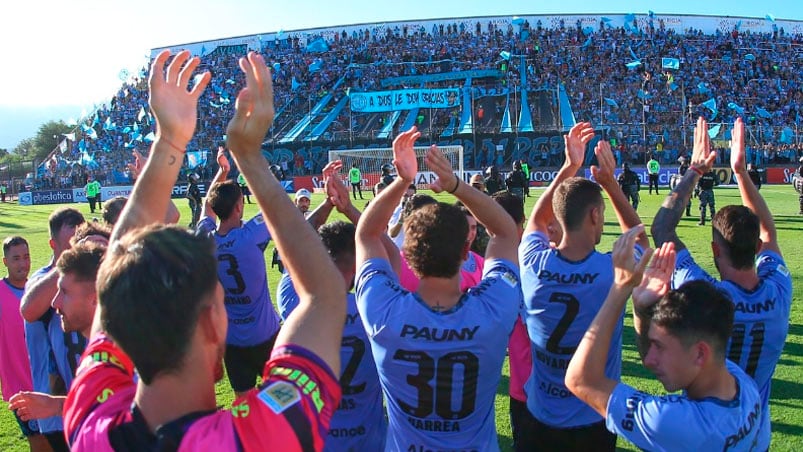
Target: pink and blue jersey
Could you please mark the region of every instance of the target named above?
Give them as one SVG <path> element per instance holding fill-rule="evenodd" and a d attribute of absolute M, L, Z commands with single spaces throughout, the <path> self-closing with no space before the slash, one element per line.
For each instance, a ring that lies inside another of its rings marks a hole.
<path fill-rule="evenodd" d="M 337 452 L 342 451 L 380 451 L 384 449 L 387 430 L 387 421 L 385 415 L 380 384 L 369 341 L 357 310 L 355 294 L 347 293 L 347 311 L 340 351 L 341 367 L 340 383 L 342 394 L 342 398 L 338 409 L 332 417 L 328 436 L 326 440 L 325 451 Z M 283 273 L 277 288 L 277 299 L 280 315 L 285 321 L 300 302 L 289 273 Z"/>
<path fill-rule="evenodd" d="M 711 397 L 699 400 L 691 400 L 684 394 L 657 396 L 641 392 L 623 383 L 618 384 L 608 400 L 606 426 L 612 432 L 627 439 L 642 450 L 659 451 L 765 451 L 769 449 L 771 432 L 768 417 L 763 414 L 764 407 L 755 384 L 734 362 L 726 361 L 728 371 L 736 378 L 737 394 L 733 400 L 723 400 Z"/>
<path fill-rule="evenodd" d="M 672 281 L 674 289 L 686 282 L 693 280 L 707 280 L 729 296 L 735 306 L 733 331 L 728 346 L 727 358 L 735 363 L 756 381 L 763 404 L 764 414 L 769 416 L 769 399 L 772 376 L 785 344 L 788 331 L 792 296 L 792 278 L 782 257 L 773 251 L 763 251 L 757 257 L 756 265 L 760 283 L 751 290 L 746 290 L 731 281 L 719 281 L 713 278 L 695 262 L 688 250 L 684 249 L 678 253 L 676 267 Z"/>
<path fill-rule="evenodd" d="M 224 290 L 224 301 L 228 316 L 227 344 L 237 346 L 251 346 L 263 343 L 273 337 L 280 327 L 279 318 L 270 299 L 264 254 L 271 237 L 260 213 L 237 228 L 232 229 L 225 235 L 219 235 L 214 221 L 208 217 L 203 217 L 198 224 L 198 231 L 212 236 L 217 244 L 218 277 Z"/>
<path fill-rule="evenodd" d="M 114 343 L 103 335 L 95 336 L 86 351 L 76 378 L 64 406 L 65 433 L 72 450 L 104 451 L 187 451 L 194 450 L 227 451 L 261 451 L 266 450 L 321 451 L 329 428 L 329 422 L 340 401 L 340 386 L 328 366 L 310 351 L 296 345 L 284 345 L 275 349 L 265 367 L 262 384 L 236 400 L 230 410 L 191 413 L 157 428 L 155 432 L 151 432 L 140 410 L 133 404 L 136 388 L 133 363 Z"/>
<path fill-rule="evenodd" d="M 530 339 L 533 366 L 531 375 L 525 384 L 528 411 L 539 421 L 555 428 L 582 427 L 602 421 L 602 417 L 568 390 L 564 383 L 567 367 L 580 341 L 602 305 L 613 282 L 613 268 L 611 255 L 593 251 L 581 261 L 571 261 L 563 257 L 557 249 L 551 248 L 548 237 L 542 232 L 534 232 L 524 236 L 519 248 L 519 258 L 522 271 L 522 287 L 526 309 L 526 324 Z M 623 318 L 623 312 L 613 333 L 609 352 L 605 358 L 605 375 L 612 380 L 620 380 Z M 640 258 L 641 248 L 636 246 L 636 258 Z"/>
<path fill-rule="evenodd" d="M 482 278 L 484 262 L 484 258 L 473 251 L 469 251 L 467 259 L 461 264 L 460 273 L 460 289 L 464 292 L 470 288 L 476 286 Z M 401 286 L 411 292 L 417 292 L 420 281 L 409 266 L 406 261 L 402 252 L 400 252 L 400 271 L 399 278 Z"/>
<path fill-rule="evenodd" d="M 386 451 L 458 450 L 499 451 L 494 418 L 494 403 L 507 343 L 521 303 L 521 296 L 518 269 L 514 263 L 499 259 L 486 260 L 483 278 L 480 284 L 468 290 L 454 307 L 445 311 L 434 311 L 417 295 L 402 288 L 388 261 L 383 259 L 369 259 L 359 267 L 356 277 L 357 307 L 370 340 L 388 410 L 389 422 Z"/>

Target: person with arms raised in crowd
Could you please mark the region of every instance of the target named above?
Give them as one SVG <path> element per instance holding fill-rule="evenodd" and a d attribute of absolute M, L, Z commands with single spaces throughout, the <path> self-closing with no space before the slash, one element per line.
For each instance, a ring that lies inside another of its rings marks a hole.
<path fill-rule="evenodd" d="M 460 266 L 469 248 L 466 215 L 456 206 L 444 203 L 432 204 L 417 210 L 404 222 L 405 238 L 402 251 L 413 271 L 420 279 L 418 291 L 412 294 L 400 287 L 383 240 L 387 222 L 418 170 L 414 145 L 420 134 L 414 127 L 398 136 L 393 142 L 394 162 L 398 176 L 368 207 L 358 223 L 356 237 L 357 263 L 356 288 L 358 309 L 371 343 L 388 409 L 389 425 L 386 450 L 498 450 L 494 413 L 494 401 L 505 353 L 505 347 L 519 309 L 520 289 L 516 259 L 517 229 L 511 217 L 489 196 L 458 180 L 447 158 L 433 145 L 425 156 L 427 165 L 438 176 L 431 187 L 437 193 L 445 190 L 457 197 L 480 223 L 484 223 L 491 237 L 486 252 L 483 280 L 464 294 L 460 289 Z"/>
<path fill-rule="evenodd" d="M 330 419 L 339 402 L 340 340 L 345 319 L 345 288 L 340 275 L 315 234 L 286 195 L 280 183 L 272 176 L 260 148 L 274 116 L 271 76 L 261 55 L 251 52 L 238 62 L 246 77 L 246 87 L 238 94 L 234 116 L 227 129 L 227 144 L 238 166 L 242 168 L 292 277 L 300 299 L 299 306 L 280 333 L 270 360 L 266 363 L 262 385 L 236 400 L 231 411 L 217 411 L 214 383 L 222 377 L 227 323 L 223 290 L 216 276 L 216 259 L 212 241 L 182 228 L 162 224 L 184 153 L 196 126 L 198 98 L 210 79 L 209 73 L 201 74 L 191 91 L 186 86 L 201 60 L 185 51 L 178 53 L 164 72 L 169 51 L 162 51 L 154 60 L 149 79 L 150 105 L 158 126 L 149 161 L 115 228 L 110 247 L 98 275 L 98 307 L 92 339 L 65 405 L 66 434 L 74 450 L 195 450 L 267 450 L 292 449 L 321 450 Z M 139 381 L 133 381 L 135 367 Z"/>
<path fill-rule="evenodd" d="M 667 242 L 674 243 L 677 254 L 677 265 L 672 277 L 672 287 L 677 288 L 689 281 L 702 280 L 710 282 L 729 296 L 735 308 L 733 332 L 727 347 L 727 358 L 735 363 L 756 381 L 761 397 L 763 415 L 769 417 L 769 401 L 772 376 L 787 338 L 793 291 L 791 274 L 785 264 L 778 242 L 773 217 L 765 201 L 750 180 L 745 166 L 744 123 L 740 117 L 736 120 L 732 134 L 730 164 L 739 189 L 742 204 L 723 207 L 713 218 L 711 249 L 720 280 L 715 279 L 699 266 L 677 233 L 677 228 L 684 203 L 691 195 L 692 189 L 705 174 L 709 174 L 717 153 L 711 149 L 705 120 L 700 118 L 697 123 L 691 167 L 676 190 L 668 196 L 654 218 L 651 231 L 656 248 Z"/>
<path fill-rule="evenodd" d="M 605 191 L 611 201 L 621 229 L 627 230 L 640 223 L 639 217 L 627 201 L 614 176 L 615 161 L 608 142 L 602 139 L 596 144 L 595 153 L 599 166 L 591 166 L 591 174 L 597 182 L 574 176 L 582 166 L 587 144 L 595 136 L 591 123 L 584 122 L 576 124 L 565 137 L 565 160 L 556 177 L 534 206 L 518 250 L 522 267 L 522 286 L 526 310 L 526 323 L 531 343 L 533 362 L 532 374 L 525 384 L 528 415 L 521 423 L 523 427 L 518 450 L 585 450 L 614 451 L 617 437 L 605 428 L 604 418 L 570 393 L 565 385 L 565 369 L 593 318 L 603 303 L 614 277 L 610 254 L 603 254 L 596 250 L 604 230 L 605 204 L 601 191 Z M 607 355 L 597 357 L 603 364 L 609 378 L 618 379 L 621 372 L 621 344 L 623 317 L 621 312 L 613 336 L 613 343 Z M 563 236 L 555 248 L 550 245 L 550 234 L 556 219 Z M 649 244 L 646 235 L 640 234 L 636 243 L 637 255 Z"/>
<path fill-rule="evenodd" d="M 728 296 L 706 281 L 689 281 L 674 291 L 669 288 L 675 261 L 674 243 L 666 241 L 650 261 L 651 250 L 647 251 L 640 262 L 636 264 L 632 245 L 645 228 L 640 225 L 622 234 L 613 247 L 614 281 L 603 305 L 584 336 L 567 369 L 566 385 L 573 393 L 606 419 L 607 428 L 644 450 L 725 451 L 768 451 L 770 439 L 769 420 L 762 415 L 762 404 L 756 385 L 739 367 L 726 359 L 726 346 L 733 324 L 734 310 Z M 597 358 L 607 353 L 626 302 L 632 291 L 634 324 L 638 338 L 638 348 L 645 367 L 652 371 L 668 392 L 683 391 L 677 395 L 657 396 L 643 392 L 606 375 L 604 364 Z"/>

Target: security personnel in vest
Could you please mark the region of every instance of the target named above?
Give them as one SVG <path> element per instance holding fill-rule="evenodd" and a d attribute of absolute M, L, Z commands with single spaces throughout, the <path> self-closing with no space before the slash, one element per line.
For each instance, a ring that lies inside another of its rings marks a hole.
<path fill-rule="evenodd" d="M 712 170 L 702 175 L 698 183 L 696 191 L 698 195 L 700 203 L 700 221 L 697 225 L 705 225 L 706 216 L 705 213 L 706 206 L 708 206 L 710 211 L 710 216 L 712 220 L 716 210 L 715 205 L 714 186 L 720 184 L 717 176 Z"/>
<path fill-rule="evenodd" d="M 660 167 L 659 163 L 653 154 L 647 164 L 649 189 L 649 194 L 652 194 L 653 185 L 655 188 L 655 193 L 659 195 L 658 187 Z"/>

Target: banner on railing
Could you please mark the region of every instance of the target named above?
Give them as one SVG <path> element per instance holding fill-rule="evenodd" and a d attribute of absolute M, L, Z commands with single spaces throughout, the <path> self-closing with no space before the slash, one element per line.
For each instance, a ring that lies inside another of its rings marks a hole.
<path fill-rule="evenodd" d="M 448 108 L 458 106 L 460 102 L 460 90 L 452 88 L 444 89 L 412 89 L 370 92 L 354 92 L 349 95 L 351 108 L 353 112 L 365 113 L 370 112 L 385 112 L 403 110 L 409 110 L 417 108 Z"/>

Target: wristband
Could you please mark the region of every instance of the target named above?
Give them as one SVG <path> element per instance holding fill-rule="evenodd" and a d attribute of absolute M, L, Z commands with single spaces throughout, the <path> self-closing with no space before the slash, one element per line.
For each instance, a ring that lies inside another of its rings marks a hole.
<path fill-rule="evenodd" d="M 457 178 L 456 176 L 456 183 L 454 187 L 451 191 L 446 191 L 450 194 L 454 194 L 458 188 L 460 184 L 460 178 Z"/>
<path fill-rule="evenodd" d="M 698 168 L 694 166 L 690 166 L 689 169 L 690 169 L 697 173 L 698 175 L 703 176 L 703 171 Z"/>
<path fill-rule="evenodd" d="M 183 149 L 177 146 L 169 140 L 164 137 L 160 137 L 158 140 L 163 141 L 169 145 L 169 146 L 183 154 L 185 154 L 187 149 Z"/>

